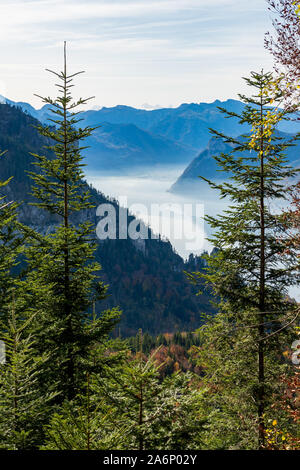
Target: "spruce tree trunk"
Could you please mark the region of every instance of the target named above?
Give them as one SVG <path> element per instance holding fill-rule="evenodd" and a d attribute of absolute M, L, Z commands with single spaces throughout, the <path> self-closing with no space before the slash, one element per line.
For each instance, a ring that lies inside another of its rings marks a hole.
<path fill-rule="evenodd" d="M 259 427 L 258 446 L 261 451 L 264 447 L 265 437 L 265 425 L 264 421 L 265 401 L 265 390 L 264 383 L 265 379 L 264 362 L 264 343 L 262 339 L 264 336 L 264 323 L 265 301 L 265 203 L 264 199 L 265 195 L 264 180 L 264 146 L 263 125 L 261 126 L 260 145 L 260 284 L 259 286 L 260 290 L 259 297 L 258 334 L 259 338 L 258 355 L 258 380 L 259 384 L 258 395 L 258 419 Z M 263 110 L 262 93 L 261 95 L 261 105 L 260 109 L 261 113 L 261 123 L 263 119 Z"/>
<path fill-rule="evenodd" d="M 64 259 L 64 273 L 65 271 L 64 279 L 65 287 L 64 285 L 65 295 L 65 318 L 68 318 L 67 323 L 66 339 L 68 343 L 67 383 L 67 391 L 68 399 L 71 400 L 75 397 L 74 371 L 75 372 L 73 353 L 72 349 L 73 339 L 72 323 L 70 307 L 70 279 L 69 256 L 68 232 L 69 224 L 68 199 L 68 178 L 67 174 L 68 166 L 68 145 L 67 138 L 68 140 L 67 125 L 67 77 L 66 54 L 66 41 L 64 44 L 64 110 L 63 108 L 64 119 L 63 123 L 64 129 L 64 173 L 65 171 L 64 180 L 64 222 L 65 236 Z"/>

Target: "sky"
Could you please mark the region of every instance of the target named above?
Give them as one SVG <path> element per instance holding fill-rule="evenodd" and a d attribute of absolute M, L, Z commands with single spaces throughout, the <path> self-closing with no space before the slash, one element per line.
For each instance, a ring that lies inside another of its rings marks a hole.
<path fill-rule="evenodd" d="M 114 106 L 120 104 L 142 107 L 146 104 L 153 106 L 177 106 L 184 102 L 211 102 L 218 99 L 236 98 L 238 92 L 244 92 L 246 88 L 241 77 L 248 75 L 251 70 L 272 70 L 272 58 L 264 48 L 264 33 L 273 28 L 265 0 L 28 0 L 0 0 L 0 94 L 14 101 L 26 101 L 40 108 L 41 103 L 34 93 L 53 96 L 55 92 L 52 76 L 45 72 L 45 68 L 62 70 L 63 41 L 67 40 L 69 71 L 74 72 L 82 69 L 86 72 L 76 80 L 75 96 L 95 96 L 92 106 Z"/>

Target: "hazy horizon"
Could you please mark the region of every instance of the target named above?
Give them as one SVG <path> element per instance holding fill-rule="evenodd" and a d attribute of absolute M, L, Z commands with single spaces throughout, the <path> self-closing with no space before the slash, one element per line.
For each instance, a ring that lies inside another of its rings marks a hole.
<path fill-rule="evenodd" d="M 83 111 L 97 111 L 103 108 L 112 108 L 120 106 L 129 107 L 146 111 L 151 111 L 159 109 L 175 109 L 183 105 L 198 104 L 213 104 L 218 101 L 223 103 L 231 100 L 235 100 L 240 101 L 238 97 L 229 97 L 229 98 L 222 100 L 218 98 L 212 100 L 202 101 L 198 101 L 184 102 L 180 103 L 175 106 L 171 104 L 167 106 L 160 105 L 156 104 L 156 105 L 149 103 L 145 103 L 139 106 L 135 106 L 131 104 L 119 103 L 113 106 L 103 106 L 88 102 L 82 110 Z M 12 102 L 17 103 L 25 103 L 31 105 L 34 109 L 38 111 L 42 109 L 46 105 L 42 103 L 34 103 L 34 100 L 30 101 L 26 101 L 25 99 L 21 99 L 17 101 L 13 100 L 10 96 L 5 96 L 0 93 L 0 102 L 5 99 Z"/>

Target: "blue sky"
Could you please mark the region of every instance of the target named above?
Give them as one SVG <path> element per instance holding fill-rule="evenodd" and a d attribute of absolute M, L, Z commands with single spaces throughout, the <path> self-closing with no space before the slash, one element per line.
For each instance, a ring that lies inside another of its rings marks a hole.
<path fill-rule="evenodd" d="M 85 96 L 95 95 L 94 105 L 109 106 L 124 104 L 140 107 L 146 103 L 163 106 L 176 106 L 183 102 L 209 102 L 218 99 L 235 98 L 238 92 L 246 91 L 240 76 L 248 75 L 251 70 L 272 69 L 272 59 L 263 46 L 264 32 L 273 29 L 265 0 L 40 0 L 0 0 L 0 42 L 1 46 L 0 83 L 0 94 L 17 101 L 28 101 L 38 108 L 40 104 L 34 93 L 50 95 L 54 93 L 52 78 L 45 72 L 45 68 L 60 68 L 62 64 L 62 44 L 65 39 L 68 43 L 70 72 L 83 69 L 87 72 L 77 80 L 76 94 Z"/>

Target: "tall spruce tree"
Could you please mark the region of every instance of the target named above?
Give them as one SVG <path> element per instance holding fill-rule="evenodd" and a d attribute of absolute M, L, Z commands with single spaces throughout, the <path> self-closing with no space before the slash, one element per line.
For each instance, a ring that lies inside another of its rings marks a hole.
<path fill-rule="evenodd" d="M 238 138 L 231 138 L 212 129 L 214 136 L 232 145 L 232 152 L 214 157 L 220 168 L 228 174 L 229 180 L 220 183 L 207 180 L 211 187 L 220 191 L 221 198 L 228 198 L 231 203 L 228 209 L 218 217 L 205 217 L 215 232 L 210 240 L 216 248 L 213 255 L 209 256 L 206 272 L 193 275 L 194 282 L 200 277 L 213 289 L 220 312 L 203 327 L 203 333 L 207 338 L 206 347 L 207 377 L 211 384 L 216 384 L 224 399 L 215 406 L 219 409 L 227 409 L 227 417 L 235 415 L 240 422 L 240 434 L 233 424 L 231 428 L 233 446 L 246 445 L 256 447 L 251 435 L 254 428 L 253 413 L 257 415 L 258 435 L 258 449 L 264 448 L 265 438 L 265 420 L 276 385 L 276 369 L 282 350 L 282 335 L 287 334 L 287 328 L 295 318 L 294 305 L 287 298 L 288 288 L 299 281 L 299 260 L 295 249 L 286 250 L 286 223 L 283 212 L 278 207 L 287 196 L 285 192 L 286 180 L 296 175 L 296 171 L 289 167 L 284 155 L 284 150 L 294 143 L 283 140 L 276 130 L 277 123 L 284 118 L 284 112 L 274 106 L 281 98 L 281 93 L 277 91 L 271 73 L 254 73 L 245 82 L 256 91 L 250 98 L 240 94 L 245 107 L 241 115 L 221 109 L 228 116 L 238 118 L 241 124 L 250 124 L 251 132 Z M 243 426 L 248 437 L 242 445 L 241 430 Z M 228 423 L 224 417 L 223 433 Z M 209 375 L 209 362 L 212 366 Z"/>
<path fill-rule="evenodd" d="M 93 344 L 108 334 L 118 320 L 120 313 L 117 309 L 102 312 L 97 321 L 90 322 L 92 303 L 105 297 L 106 287 L 99 279 L 100 266 L 93 261 L 96 244 L 93 225 L 86 218 L 84 212 L 93 207 L 89 199 L 89 194 L 84 189 L 81 151 L 86 147 L 80 146 L 81 141 L 91 135 L 93 127 L 79 128 L 78 108 L 86 103 L 87 99 L 80 99 L 73 101 L 70 90 L 73 85 L 73 78 L 82 72 L 67 74 L 66 42 L 64 48 L 64 70 L 58 73 L 51 71 L 58 80 L 59 95 L 56 99 L 42 98 L 43 102 L 49 105 L 53 115 L 51 125 L 38 127 L 40 133 L 51 141 L 50 145 L 46 147 L 54 156 L 52 157 L 34 154 L 36 171 L 31 173 L 33 181 L 33 194 L 37 200 L 33 204 L 39 208 L 48 211 L 54 218 L 54 231 L 48 234 L 36 236 L 27 252 L 29 267 L 29 274 L 27 279 L 28 291 L 33 290 L 35 285 L 48 286 L 48 294 L 36 301 L 35 307 L 40 313 L 36 316 L 35 327 L 38 353 L 48 353 L 49 359 L 43 382 L 45 386 L 53 380 L 57 383 L 60 400 L 74 398 L 80 389 L 88 363 L 88 353 Z M 76 213 L 77 223 L 73 220 Z"/>

